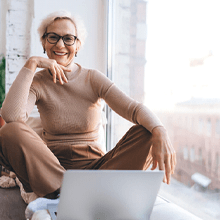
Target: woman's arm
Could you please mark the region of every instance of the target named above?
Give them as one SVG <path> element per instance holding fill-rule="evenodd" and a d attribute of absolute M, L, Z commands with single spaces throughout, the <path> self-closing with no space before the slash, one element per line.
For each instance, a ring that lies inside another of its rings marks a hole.
<path fill-rule="evenodd" d="M 158 168 L 159 166 L 159 170 L 165 170 L 165 174 L 164 182 L 169 184 L 171 176 L 174 172 L 176 161 L 176 154 L 174 149 L 172 145 L 167 132 L 163 125 L 159 119 L 152 111 L 142 104 L 135 101 L 120 91 L 117 87 L 113 85 L 108 91 L 105 99 L 110 108 L 112 108 L 115 112 L 119 114 L 123 117 L 134 123 L 142 125 L 144 127 L 152 133 L 152 147 L 153 165 L 152 170 Z"/>
<path fill-rule="evenodd" d="M 30 87 L 34 76 L 34 73 L 28 69 L 24 67 L 23 67 L 14 81 L 9 90 L 3 103 L 1 112 L 2 116 L 6 123 L 12 122 L 15 121 L 26 121 L 27 117 L 27 105 Z M 35 97 L 32 96 L 33 100 L 29 100 L 33 102 L 29 104 L 34 107 Z"/>
<path fill-rule="evenodd" d="M 49 69 L 49 70 L 53 76 L 53 80 L 55 84 L 58 78 L 59 81 L 62 85 L 64 81 L 66 83 L 68 82 L 66 77 L 64 73 L 64 71 L 72 71 L 66 67 L 63 66 L 58 64 L 56 61 L 56 60 L 40 57 L 35 56 L 30 58 L 29 59 L 24 66 L 33 72 L 37 71 L 36 70 L 36 68 L 45 68 Z"/>
<path fill-rule="evenodd" d="M 32 110 L 36 101 L 36 97 L 30 90 L 36 68 L 48 68 L 53 75 L 53 79 L 56 84 L 57 78 L 63 85 L 63 81 L 68 82 L 65 76 L 64 71 L 70 71 L 69 69 L 60 65 L 56 61 L 47 58 L 39 57 L 30 57 L 26 63 L 17 76 L 15 80 L 10 88 L 9 92 L 7 94 L 2 106 L 2 116 L 4 120 L 8 123 L 14 121 L 26 121 L 29 114 Z"/>
<path fill-rule="evenodd" d="M 92 83 L 93 89 L 97 94 L 100 97 L 104 99 L 111 109 L 121 116 L 130 121 L 136 124 L 140 124 L 152 133 L 152 147 L 153 165 L 152 169 L 154 169 L 158 166 L 160 170 L 165 170 L 166 176 L 165 174 L 164 182 L 170 183 L 170 175 L 174 172 L 176 161 L 176 156 L 175 151 L 171 143 L 168 135 L 166 130 L 161 122 L 155 114 L 142 104 L 132 99 L 125 94 L 106 77 L 101 73 L 97 72 L 92 75 Z"/>

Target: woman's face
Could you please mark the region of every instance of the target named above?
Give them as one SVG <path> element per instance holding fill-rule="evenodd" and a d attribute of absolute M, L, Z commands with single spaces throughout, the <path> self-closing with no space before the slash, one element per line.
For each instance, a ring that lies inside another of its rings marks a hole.
<path fill-rule="evenodd" d="M 55 44 L 52 44 L 47 41 L 47 37 L 46 36 L 44 43 L 44 47 L 46 51 L 48 57 L 57 61 L 57 63 L 61 65 L 66 66 L 71 63 L 75 56 L 77 40 L 76 40 L 74 44 L 70 46 L 66 45 L 60 37 L 59 41 Z M 61 36 L 68 35 L 75 35 L 76 33 L 74 24 L 69 20 L 67 19 L 60 19 L 62 20 L 57 20 L 47 27 L 47 33 L 53 32 Z"/>

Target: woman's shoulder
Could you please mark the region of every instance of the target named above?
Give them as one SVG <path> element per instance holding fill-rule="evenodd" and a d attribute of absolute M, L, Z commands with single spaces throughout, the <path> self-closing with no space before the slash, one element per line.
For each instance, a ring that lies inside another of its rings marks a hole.
<path fill-rule="evenodd" d="M 90 73 L 95 74 L 105 74 L 100 71 L 94 68 L 89 68 L 79 65 L 81 64 L 75 63 L 78 67 L 80 70 L 80 72 L 85 73 L 92 74 Z"/>
<path fill-rule="evenodd" d="M 99 70 L 98 70 L 94 68 L 89 68 L 81 67 L 80 65 L 81 73 L 82 73 L 86 75 L 87 76 L 89 76 L 90 80 L 93 81 L 101 80 L 102 81 L 109 80 L 106 75 L 107 74 L 105 74 Z"/>
<path fill-rule="evenodd" d="M 87 68 L 81 67 L 81 72 L 84 78 L 85 79 L 89 80 L 93 90 L 96 93 L 101 97 L 108 89 L 112 84 L 114 84 L 104 73 L 96 69 L 92 68 Z"/>

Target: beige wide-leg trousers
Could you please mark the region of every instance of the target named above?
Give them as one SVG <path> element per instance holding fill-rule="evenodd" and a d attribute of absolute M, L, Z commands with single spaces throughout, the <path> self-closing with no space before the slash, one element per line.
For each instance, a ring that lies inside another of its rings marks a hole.
<path fill-rule="evenodd" d="M 105 154 L 93 143 L 84 143 L 71 145 L 67 143 L 61 143 L 51 146 L 47 146 L 39 136 L 27 125 L 21 122 L 12 122 L 4 125 L 0 130 L 0 164 L 4 166 L 15 173 L 23 185 L 26 192 L 35 192 L 37 195 L 42 197 L 55 191 L 61 187 L 62 180 L 65 170 L 70 169 L 104 169 L 127 170 L 144 170 L 148 168 L 152 162 L 151 149 L 151 133 L 141 126 L 137 125 L 130 128 L 130 129 L 112 150 Z"/>

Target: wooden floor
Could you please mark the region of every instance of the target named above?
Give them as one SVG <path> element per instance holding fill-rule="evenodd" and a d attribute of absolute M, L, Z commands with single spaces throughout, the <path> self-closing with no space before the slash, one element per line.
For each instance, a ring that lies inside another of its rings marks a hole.
<path fill-rule="evenodd" d="M 25 220 L 25 209 L 27 205 L 24 202 L 21 197 L 20 193 L 20 189 L 18 187 L 14 188 L 4 189 L 0 188 L 0 219 L 3 220 Z"/>

